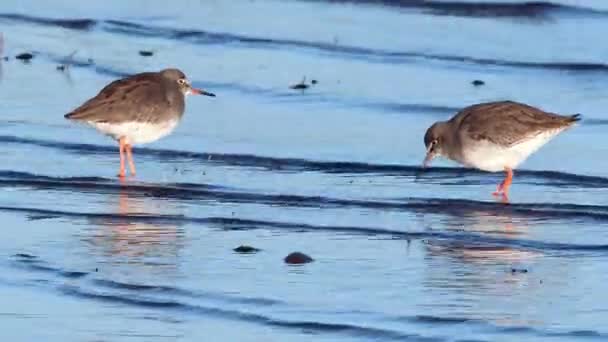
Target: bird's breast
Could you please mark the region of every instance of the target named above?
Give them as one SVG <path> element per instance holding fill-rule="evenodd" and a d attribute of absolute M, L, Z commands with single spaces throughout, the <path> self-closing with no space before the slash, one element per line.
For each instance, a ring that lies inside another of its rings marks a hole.
<path fill-rule="evenodd" d="M 504 170 L 506 168 L 514 169 L 536 151 L 559 133 L 562 130 L 554 130 L 540 133 L 513 145 L 507 146 L 498 144 L 487 140 L 475 141 L 469 141 L 463 148 L 460 162 L 468 166 L 474 167 L 486 171 L 495 172 Z"/>
<path fill-rule="evenodd" d="M 173 119 L 155 122 L 135 121 L 116 123 L 97 123 L 93 125 L 101 132 L 112 137 L 117 140 L 124 137 L 129 144 L 141 144 L 153 142 L 171 133 L 177 126 L 179 122 L 179 118 L 173 118 Z"/>

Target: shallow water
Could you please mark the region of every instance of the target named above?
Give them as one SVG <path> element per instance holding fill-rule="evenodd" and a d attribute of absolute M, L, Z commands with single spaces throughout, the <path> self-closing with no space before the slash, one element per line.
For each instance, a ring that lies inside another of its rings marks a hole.
<path fill-rule="evenodd" d="M 0 324 L 4 341 L 107 341 L 222 340 L 229 341 L 391 340 L 438 341 L 599 340 L 607 339 L 608 170 L 605 116 L 608 48 L 602 42 L 608 26 L 608 6 L 602 1 L 569 1 L 538 3 L 486 1 L 483 6 L 469 2 L 372 1 L 181 1 L 165 8 L 145 1 L 108 1 L 84 5 L 73 0 L 46 2 L 9 0 L 0 3 L 0 28 L 5 42 L 0 83 L 0 219 L 5 223 L 0 233 Z M 583 113 L 584 121 L 549 143 L 517 170 L 509 206 L 495 201 L 490 194 L 503 175 L 478 172 L 439 159 L 426 173 L 419 168 L 424 154 L 423 135 L 427 126 L 472 103 L 501 99 L 522 101 L 559 113 Z M 68 122 L 62 116 L 116 77 L 169 66 L 181 67 L 196 85 L 218 94 L 218 98 L 189 98 L 185 119 L 172 136 L 134 150 L 139 176 L 121 184 L 115 177 L 119 157 L 114 142 L 90 129 Z M 302 266 L 286 266 L 282 258 L 294 250 L 310 254 L 316 261 Z M 319 83 L 303 92 L 288 89 L 304 77 Z M 231 251 L 240 244 L 261 248 L 261 252 L 243 255 Z M 29 64 L 11 57 L 27 50 L 36 54 Z M 55 70 L 73 51 L 77 51 L 66 73 Z M 153 57 L 139 57 L 138 50 L 154 50 Z M 475 78 L 487 82 L 482 88 L 470 85 Z"/>

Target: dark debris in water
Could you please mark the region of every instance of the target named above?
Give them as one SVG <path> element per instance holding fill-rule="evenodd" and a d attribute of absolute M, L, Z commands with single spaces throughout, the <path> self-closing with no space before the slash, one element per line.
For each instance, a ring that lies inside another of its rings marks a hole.
<path fill-rule="evenodd" d="M 308 85 L 304 83 L 299 83 L 290 86 L 290 89 L 299 90 L 304 90 L 309 88 L 309 85 Z"/>
<path fill-rule="evenodd" d="M 480 86 L 485 85 L 485 82 L 481 80 L 475 80 L 471 82 L 472 84 L 472 85 L 476 86 Z"/>
<path fill-rule="evenodd" d="M 242 245 L 235 248 L 233 250 L 234 252 L 244 254 L 252 254 L 261 251 L 260 249 L 250 246 L 246 245 Z"/>
<path fill-rule="evenodd" d="M 314 261 L 314 259 L 306 254 L 299 252 L 293 252 L 288 255 L 284 258 L 284 262 L 288 264 L 304 264 L 309 263 Z"/>
<path fill-rule="evenodd" d="M 298 90 L 304 90 L 309 88 L 309 86 L 305 84 L 298 84 L 290 86 L 291 89 Z"/>
<path fill-rule="evenodd" d="M 511 273 L 528 273 L 528 269 L 522 268 L 512 268 L 511 271 Z"/>
<path fill-rule="evenodd" d="M 33 259 L 38 258 L 35 256 L 30 254 L 24 253 L 18 253 L 14 255 L 14 257 L 24 259 Z"/>
<path fill-rule="evenodd" d="M 23 52 L 25 53 L 21 53 L 15 56 L 16 59 L 26 62 L 31 60 L 34 56 L 33 54 L 28 52 Z"/>
<path fill-rule="evenodd" d="M 146 57 L 150 57 L 154 55 L 154 52 L 149 50 L 140 50 L 139 53 L 140 56 Z"/>
<path fill-rule="evenodd" d="M 84 277 L 88 275 L 88 272 L 78 271 L 65 271 L 60 273 L 63 277 L 74 279 Z"/>
<path fill-rule="evenodd" d="M 306 77 L 303 77 L 303 78 L 299 83 L 292 85 L 289 87 L 290 89 L 299 90 L 303 90 L 307 89 L 311 87 L 311 85 L 316 85 L 318 82 L 319 81 L 315 79 L 311 80 L 310 85 L 306 83 Z"/>

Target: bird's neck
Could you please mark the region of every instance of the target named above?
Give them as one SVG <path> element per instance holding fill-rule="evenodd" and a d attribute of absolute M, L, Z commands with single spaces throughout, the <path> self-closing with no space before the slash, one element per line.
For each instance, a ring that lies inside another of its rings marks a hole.
<path fill-rule="evenodd" d="M 457 134 L 458 130 L 453 128 L 454 123 L 450 121 L 442 123 L 443 128 L 441 136 L 443 141 L 442 142 L 442 146 L 450 146 L 444 150 L 444 154 L 449 158 L 457 161 L 461 160 L 461 156 L 459 152 L 460 140 Z"/>
<path fill-rule="evenodd" d="M 166 91 L 166 98 L 169 103 L 174 111 L 181 117 L 183 113 L 185 106 L 185 95 L 181 92 L 178 90 L 174 90 L 170 91 Z"/>

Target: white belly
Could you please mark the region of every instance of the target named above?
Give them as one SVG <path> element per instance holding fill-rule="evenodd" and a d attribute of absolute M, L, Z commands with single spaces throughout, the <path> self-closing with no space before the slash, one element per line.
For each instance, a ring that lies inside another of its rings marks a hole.
<path fill-rule="evenodd" d="M 140 144 L 152 142 L 161 138 L 171 133 L 176 127 L 180 120 L 171 120 L 165 122 L 157 123 L 135 122 L 127 122 L 118 124 L 114 123 L 92 123 L 93 126 L 99 131 L 117 140 L 124 137 L 127 144 Z"/>
<path fill-rule="evenodd" d="M 491 143 L 487 141 L 477 142 L 472 146 L 468 146 L 463 153 L 463 158 L 460 162 L 468 166 L 491 172 L 503 171 L 506 168 L 514 169 L 531 155 L 555 136 L 563 130 L 555 130 L 539 134 L 531 139 L 509 147 L 504 147 Z"/>

